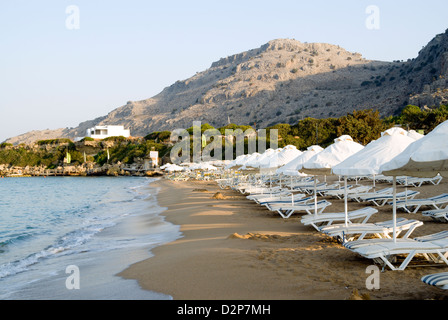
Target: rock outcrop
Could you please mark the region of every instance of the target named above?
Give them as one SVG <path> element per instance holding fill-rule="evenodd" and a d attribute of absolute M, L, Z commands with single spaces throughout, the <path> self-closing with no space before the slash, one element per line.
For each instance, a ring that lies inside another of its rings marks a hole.
<path fill-rule="evenodd" d="M 366 60 L 358 53 L 352 53 L 336 45 L 321 43 L 304 43 L 290 39 L 275 39 L 257 48 L 220 59 L 212 64 L 210 68 L 182 81 L 177 81 L 152 98 L 140 101 L 132 101 L 112 111 L 108 115 L 81 123 L 77 128 L 40 132 L 33 132 L 6 140 L 11 143 L 30 142 L 44 137 L 49 138 L 82 136 L 87 128 L 97 124 L 122 125 L 130 129 L 133 136 L 141 136 L 157 131 L 191 127 L 193 121 L 207 122 L 216 127 L 225 126 L 228 122 L 254 125 L 259 128 L 278 123 L 294 123 L 305 117 L 325 118 L 342 116 L 357 110 L 371 108 L 379 111 L 382 116 L 394 115 L 409 103 L 423 107 L 447 102 L 448 46 L 448 31 L 438 35 L 422 49 L 417 57 L 404 62 L 387 62 Z"/>

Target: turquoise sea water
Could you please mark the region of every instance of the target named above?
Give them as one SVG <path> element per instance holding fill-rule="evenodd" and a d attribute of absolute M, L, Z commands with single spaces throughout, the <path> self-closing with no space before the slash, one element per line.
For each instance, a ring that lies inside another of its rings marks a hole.
<path fill-rule="evenodd" d="M 157 205 L 157 189 L 151 186 L 152 178 L 122 177 L 32 177 L 28 178 L 0 178 L 0 299 L 171 299 L 165 294 L 141 290 L 135 280 L 125 280 L 115 275 L 131 264 L 151 256 L 151 248 L 176 239 L 180 236 L 178 227 L 164 221 L 160 214 L 164 209 Z M 75 276 L 80 289 L 69 284 L 75 283 Z M 77 267 L 77 272 L 73 272 L 73 266 Z"/>

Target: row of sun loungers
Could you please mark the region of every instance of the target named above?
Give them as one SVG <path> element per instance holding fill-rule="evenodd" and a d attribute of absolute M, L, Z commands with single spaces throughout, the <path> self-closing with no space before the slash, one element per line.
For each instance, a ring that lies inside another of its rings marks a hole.
<path fill-rule="evenodd" d="M 438 175 L 432 178 L 423 178 L 413 177 L 399 176 L 395 178 L 398 180 L 396 180 L 398 184 L 405 186 L 409 186 L 418 187 L 422 186 L 424 184 L 429 184 L 438 185 L 442 179 L 442 176 Z M 375 181 L 380 182 L 387 182 L 391 183 L 392 181 L 392 177 L 388 176 L 381 175 L 377 175 L 376 177 L 375 175 Z"/>
<path fill-rule="evenodd" d="M 370 206 L 357 210 L 349 211 L 346 219 L 345 212 L 323 212 L 331 203 L 325 199 L 315 202 L 314 191 L 320 196 L 332 197 L 343 199 L 346 193 L 350 200 L 378 206 L 390 205 L 393 198 L 393 188 L 385 188 L 371 193 L 372 186 L 349 185 L 346 190 L 338 184 L 329 185 L 316 182 L 316 188 L 312 178 L 289 185 L 285 183 L 284 187 L 273 187 L 267 181 L 257 184 L 252 183 L 242 184 L 234 189 L 247 194 L 247 198 L 279 214 L 282 218 L 287 219 L 295 213 L 305 213 L 300 220 L 303 225 L 308 225 L 321 232 L 342 242 L 344 247 L 360 255 L 383 265 L 383 269 L 388 266 L 391 270 L 403 270 L 409 265 L 411 261 L 420 259 L 426 262 L 448 264 L 448 231 L 438 233 L 421 237 L 409 238 L 416 228 L 424 224 L 420 220 L 401 218 L 397 219 L 395 231 L 396 241 L 392 241 L 394 229 L 392 220 L 372 223 L 368 222 L 371 217 L 379 211 L 375 208 Z M 425 199 L 415 199 L 420 193 L 414 189 L 396 193 L 397 207 L 409 213 L 415 213 L 425 206 L 430 206 L 432 210 L 423 211 L 423 216 L 428 216 L 437 221 L 448 222 L 448 208 L 442 209 L 443 205 L 448 204 L 448 194 L 443 194 Z M 437 286 L 448 288 L 448 273 L 437 275 L 429 275 L 421 280 Z M 408 178 L 408 183 L 419 185 L 426 182 L 438 184 L 440 179 L 419 180 Z"/>

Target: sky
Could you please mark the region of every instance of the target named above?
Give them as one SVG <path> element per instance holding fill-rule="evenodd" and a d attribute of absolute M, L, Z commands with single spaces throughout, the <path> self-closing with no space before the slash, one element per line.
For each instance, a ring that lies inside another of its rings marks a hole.
<path fill-rule="evenodd" d="M 295 39 L 304 42 L 321 42 L 339 45 L 349 51 L 361 53 L 364 58 L 384 61 L 405 60 L 416 57 L 421 49 L 436 35 L 445 32 L 447 25 L 448 0 L 409 1 L 357 0 L 324 1 L 320 0 L 278 0 L 176 1 L 129 0 L 125 1 L 103 0 L 0 0 L 0 141 L 33 130 L 53 129 L 78 126 L 80 122 L 103 116 L 126 103 L 150 98 L 178 80 L 184 80 L 210 67 L 213 62 L 227 56 L 259 47 L 271 40 L 281 38 Z"/>

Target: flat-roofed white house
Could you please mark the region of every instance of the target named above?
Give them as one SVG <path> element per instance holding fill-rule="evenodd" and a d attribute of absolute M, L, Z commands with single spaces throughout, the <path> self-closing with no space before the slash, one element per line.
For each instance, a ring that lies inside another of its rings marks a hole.
<path fill-rule="evenodd" d="M 130 130 L 128 129 L 124 129 L 124 126 L 118 125 L 107 125 L 103 126 L 96 126 L 92 128 L 87 129 L 86 132 L 86 137 L 89 137 L 95 139 L 103 139 L 109 137 L 115 136 L 119 136 L 130 137 Z"/>

